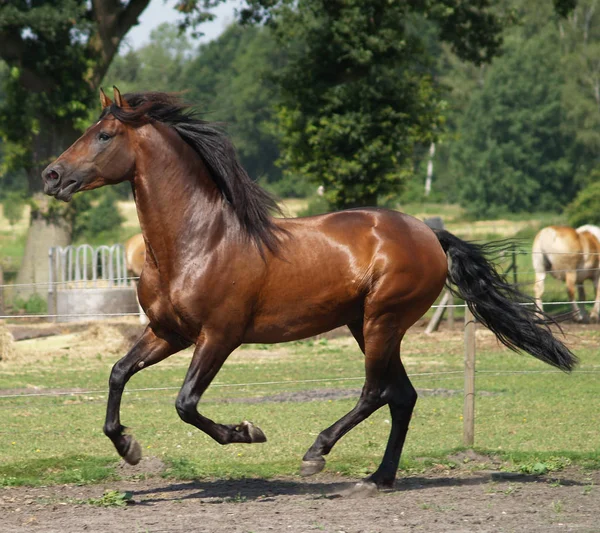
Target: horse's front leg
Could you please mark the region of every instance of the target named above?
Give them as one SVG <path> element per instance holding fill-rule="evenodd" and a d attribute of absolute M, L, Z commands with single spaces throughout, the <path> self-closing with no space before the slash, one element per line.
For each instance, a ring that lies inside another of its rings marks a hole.
<path fill-rule="evenodd" d="M 207 434 L 220 444 L 265 442 L 266 438 L 263 432 L 257 427 L 246 421 L 236 424 L 227 425 L 216 423 L 198 412 L 197 407 L 201 397 L 212 381 L 231 352 L 240 345 L 223 335 L 204 332 L 197 345 L 183 385 L 176 401 L 176 409 L 182 420 L 198 428 Z"/>
<path fill-rule="evenodd" d="M 149 325 L 129 352 L 113 366 L 109 381 L 109 392 L 104 430 L 105 435 L 110 438 L 119 454 L 130 464 L 137 464 L 141 458 L 141 449 L 138 443 L 129 435 L 123 435 L 124 428 L 120 421 L 120 407 L 122 395 L 125 385 L 132 376 L 142 369 L 157 363 L 169 356 L 189 346 L 191 344 L 177 336 L 161 332 L 155 332 Z"/>

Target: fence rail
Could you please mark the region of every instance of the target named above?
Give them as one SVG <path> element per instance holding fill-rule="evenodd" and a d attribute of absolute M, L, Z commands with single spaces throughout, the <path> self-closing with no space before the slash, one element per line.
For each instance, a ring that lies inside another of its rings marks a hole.
<path fill-rule="evenodd" d="M 455 371 L 409 373 L 410 378 L 418 380 L 433 376 L 437 380 L 458 379 L 463 375 L 464 387 L 464 409 L 463 413 L 465 445 L 472 446 L 474 442 L 476 383 L 476 377 L 487 375 L 548 374 L 552 373 L 559 374 L 559 370 L 521 371 L 496 371 L 476 369 L 476 347 L 475 322 L 465 303 L 454 303 L 450 299 L 431 307 L 436 310 L 465 308 L 464 344 L 465 348 L 464 369 Z M 0 292 L 10 287 L 48 288 L 51 293 L 60 286 L 81 281 L 90 281 L 95 282 L 102 278 L 92 275 L 91 279 L 87 279 L 84 266 L 91 260 L 85 254 L 78 265 L 76 256 L 70 256 L 65 253 L 53 256 L 50 261 L 59 262 L 64 271 L 59 279 L 53 278 L 47 282 L 23 284 L 14 284 L 0 283 Z M 302 380 L 269 381 L 238 383 L 213 383 L 212 388 L 236 388 L 325 383 L 359 382 L 364 380 L 364 376 L 336 377 Z M 4 313 L 0 315 L 0 319 L 8 320 L 47 319 L 82 317 L 92 320 L 101 318 L 136 317 L 139 313 L 127 312 L 125 313 L 110 313 L 68 314 L 51 313 L 41 314 L 31 313 L 14 315 Z M 0 395 L 0 406 L 6 405 L 9 401 L 23 398 L 36 399 L 69 396 L 107 395 L 107 390 L 90 390 L 5 393 Z M 517 270 L 515 256 L 519 254 L 531 254 L 531 251 L 512 250 L 509 258 L 511 263 L 504 274 L 512 273 L 513 281 L 517 283 L 517 273 L 522 278 L 528 274 L 534 274 L 534 271 Z M 180 387 L 147 387 L 127 389 L 127 394 L 144 393 L 152 393 L 178 390 Z M 91 262 L 104 261 L 105 265 L 113 264 L 115 260 L 110 254 L 105 257 L 100 253 L 92 256 Z M 118 267 L 119 285 L 128 284 L 140 278 L 124 276 L 122 268 Z M 571 301 L 557 300 L 543 303 L 548 306 L 569 305 Z M 600 373 L 600 369 L 580 369 L 577 373 Z M 577 300 L 576 304 L 594 304 L 595 300 Z M 566 271 L 565 269 L 546 272 L 551 274 Z M 530 285 L 534 285 L 537 281 L 530 281 Z M 525 303 L 522 305 L 535 305 L 532 303 Z M 116 264 L 121 264 L 119 257 Z M 587 271 L 591 269 L 576 269 Z"/>

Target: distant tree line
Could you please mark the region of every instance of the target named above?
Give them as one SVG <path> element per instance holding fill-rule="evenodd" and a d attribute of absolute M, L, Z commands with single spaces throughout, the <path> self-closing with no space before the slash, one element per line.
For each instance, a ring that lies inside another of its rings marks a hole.
<path fill-rule="evenodd" d="M 324 184 L 328 209 L 426 200 L 458 202 L 476 217 L 542 210 L 577 212 L 595 199 L 593 184 L 598 173 L 598 150 L 600 143 L 600 69 L 596 59 L 600 50 L 600 13 L 594 0 L 532 0 L 526 3 L 515 0 L 461 2 L 457 0 L 378 0 L 300 1 L 246 0 L 240 17 L 250 24 L 230 26 L 216 41 L 198 47 L 175 26 L 163 25 L 152 33 L 149 44 L 135 51 L 123 46 L 103 77 L 106 86 L 117 85 L 123 92 L 144 90 L 184 91 L 183 98 L 195 104 L 208 120 L 222 122 L 233 138 L 247 171 L 280 196 L 304 196 Z M 12 164 L 0 166 L 1 196 L 14 192 L 30 194 L 18 164 L 19 146 L 14 137 L 3 134 L 10 144 L 0 144 L 0 157 Z M 6 98 L 16 101 L 15 67 L 0 65 L 0 128 L 9 129 Z M 87 96 L 75 105 L 71 97 L 66 108 L 78 118 L 72 123 L 75 130 L 98 113 Z M 188 1 L 179 3 L 186 23 L 220 1 Z M 432 191 L 426 199 L 423 180 L 432 142 L 436 145 Z M 89 216 L 72 225 L 76 233 L 92 223 Z M 100 205 L 105 192 L 99 191 L 93 205 Z M 126 187 L 117 192 L 126 197 Z"/>

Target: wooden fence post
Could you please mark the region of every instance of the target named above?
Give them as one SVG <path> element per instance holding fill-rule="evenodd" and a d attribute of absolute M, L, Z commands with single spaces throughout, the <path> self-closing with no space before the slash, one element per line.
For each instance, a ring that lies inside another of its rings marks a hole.
<path fill-rule="evenodd" d="M 4 297 L 5 293 L 4 288 L 4 274 L 2 266 L 0 264 L 0 314 L 3 315 L 5 314 L 5 307 L 4 303 L 5 298 Z"/>
<path fill-rule="evenodd" d="M 466 305 L 465 310 L 465 327 L 464 331 L 465 357 L 464 392 L 463 423 L 463 438 L 465 446 L 473 446 L 474 442 L 474 418 L 475 396 L 475 354 L 476 350 L 475 327 L 475 319 L 470 309 Z"/>

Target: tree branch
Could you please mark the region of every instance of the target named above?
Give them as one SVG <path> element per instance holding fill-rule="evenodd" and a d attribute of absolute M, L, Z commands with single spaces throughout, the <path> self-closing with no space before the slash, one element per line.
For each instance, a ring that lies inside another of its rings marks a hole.
<path fill-rule="evenodd" d="M 26 45 L 19 33 L 8 31 L 0 31 L 0 42 L 4 44 L 0 48 L 0 56 L 7 64 L 19 66 L 21 82 L 24 88 L 33 92 L 42 92 L 55 85 L 54 80 L 46 76 L 42 76 L 37 72 L 26 66 L 26 62 L 24 60 L 27 56 Z"/>
<path fill-rule="evenodd" d="M 97 31 L 89 37 L 88 47 L 96 58 L 95 64 L 88 76 L 88 82 L 94 90 L 97 89 L 119 47 L 122 40 L 131 27 L 137 24 L 139 16 L 147 6 L 150 0 L 131 0 L 124 6 L 117 0 L 92 0 L 93 18 L 97 25 Z"/>

